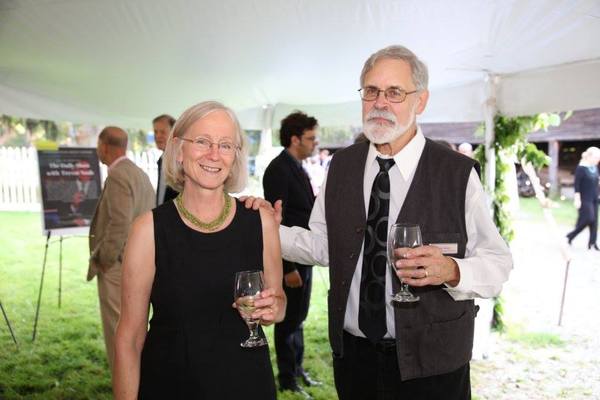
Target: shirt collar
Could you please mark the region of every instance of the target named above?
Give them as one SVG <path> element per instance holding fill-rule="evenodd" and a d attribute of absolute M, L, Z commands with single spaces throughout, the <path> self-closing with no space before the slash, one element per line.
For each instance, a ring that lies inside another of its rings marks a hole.
<path fill-rule="evenodd" d="M 421 130 L 420 126 L 417 126 L 417 130 L 415 135 L 406 145 L 403 149 L 393 156 L 395 162 L 395 166 L 399 169 L 404 179 L 407 180 L 416 168 L 426 142 Z M 376 157 L 385 158 L 390 158 L 390 156 L 384 155 L 378 151 L 372 142 L 369 147 L 369 151 L 367 157 L 366 165 L 370 166 L 376 163 Z"/>
<path fill-rule="evenodd" d="M 302 168 L 302 162 L 297 159 L 289 152 L 287 148 L 284 149 L 284 150 L 288 157 L 290 157 L 296 164 L 299 168 Z"/>
<path fill-rule="evenodd" d="M 127 159 L 127 156 L 125 155 L 122 156 L 114 160 L 108 168 L 108 171 L 110 171 L 120 162 L 125 159 Z"/>

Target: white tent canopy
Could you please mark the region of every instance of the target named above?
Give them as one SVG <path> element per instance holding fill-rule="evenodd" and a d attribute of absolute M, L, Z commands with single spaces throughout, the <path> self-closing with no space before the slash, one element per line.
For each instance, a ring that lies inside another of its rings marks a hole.
<path fill-rule="evenodd" d="M 542 0 L 532 1 L 468 0 L 457 1 L 361 0 L 222 0 L 218 2 L 182 0 L 0 0 L 0 114 L 134 127 L 149 127 L 152 117 L 165 112 L 178 116 L 188 106 L 206 99 L 218 99 L 238 111 L 245 129 L 264 129 L 264 106 L 272 107 L 267 123 L 275 125 L 289 110 L 298 108 L 316 116 L 322 125 L 360 125 L 358 79 L 363 62 L 373 52 L 390 44 L 403 44 L 411 49 L 429 65 L 431 97 L 429 106 L 421 121 L 483 121 L 487 78 L 496 82 L 497 109 L 510 115 L 600 107 L 600 2 L 596 0 Z"/>

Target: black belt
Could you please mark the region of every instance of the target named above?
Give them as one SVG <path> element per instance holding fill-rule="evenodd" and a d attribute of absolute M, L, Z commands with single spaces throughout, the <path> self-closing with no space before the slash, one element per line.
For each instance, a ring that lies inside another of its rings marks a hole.
<path fill-rule="evenodd" d="M 351 343 L 358 347 L 374 349 L 375 351 L 383 353 L 396 353 L 396 343 L 395 339 L 387 338 L 381 339 L 375 343 L 366 338 L 355 336 L 351 334 L 344 330 L 344 341 Z"/>

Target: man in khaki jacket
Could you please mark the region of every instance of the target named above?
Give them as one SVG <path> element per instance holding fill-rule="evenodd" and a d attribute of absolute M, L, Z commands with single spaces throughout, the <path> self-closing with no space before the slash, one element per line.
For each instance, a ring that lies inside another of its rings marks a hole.
<path fill-rule="evenodd" d="M 155 199 L 154 191 L 147 174 L 126 157 L 127 141 L 127 133 L 118 127 L 106 127 L 99 135 L 97 150 L 100 161 L 108 167 L 108 174 L 90 228 L 89 248 L 91 253 L 87 278 L 88 282 L 97 276 L 99 301 L 108 360 L 112 372 L 114 357 L 114 336 L 120 315 L 121 293 L 121 261 L 130 226 L 136 217 L 154 207 Z"/>

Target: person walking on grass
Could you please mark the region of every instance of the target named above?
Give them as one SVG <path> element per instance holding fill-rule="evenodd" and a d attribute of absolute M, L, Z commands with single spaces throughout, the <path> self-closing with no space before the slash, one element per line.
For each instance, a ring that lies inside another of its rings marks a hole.
<path fill-rule="evenodd" d="M 569 246 L 575 237 L 587 227 L 589 230 L 588 249 L 600 250 L 597 244 L 598 216 L 599 175 L 598 164 L 600 161 L 600 149 L 596 147 L 589 147 L 581 156 L 581 160 L 575 171 L 575 179 L 574 188 L 575 190 L 573 203 L 578 212 L 578 216 L 575 228 L 566 235 Z"/>

